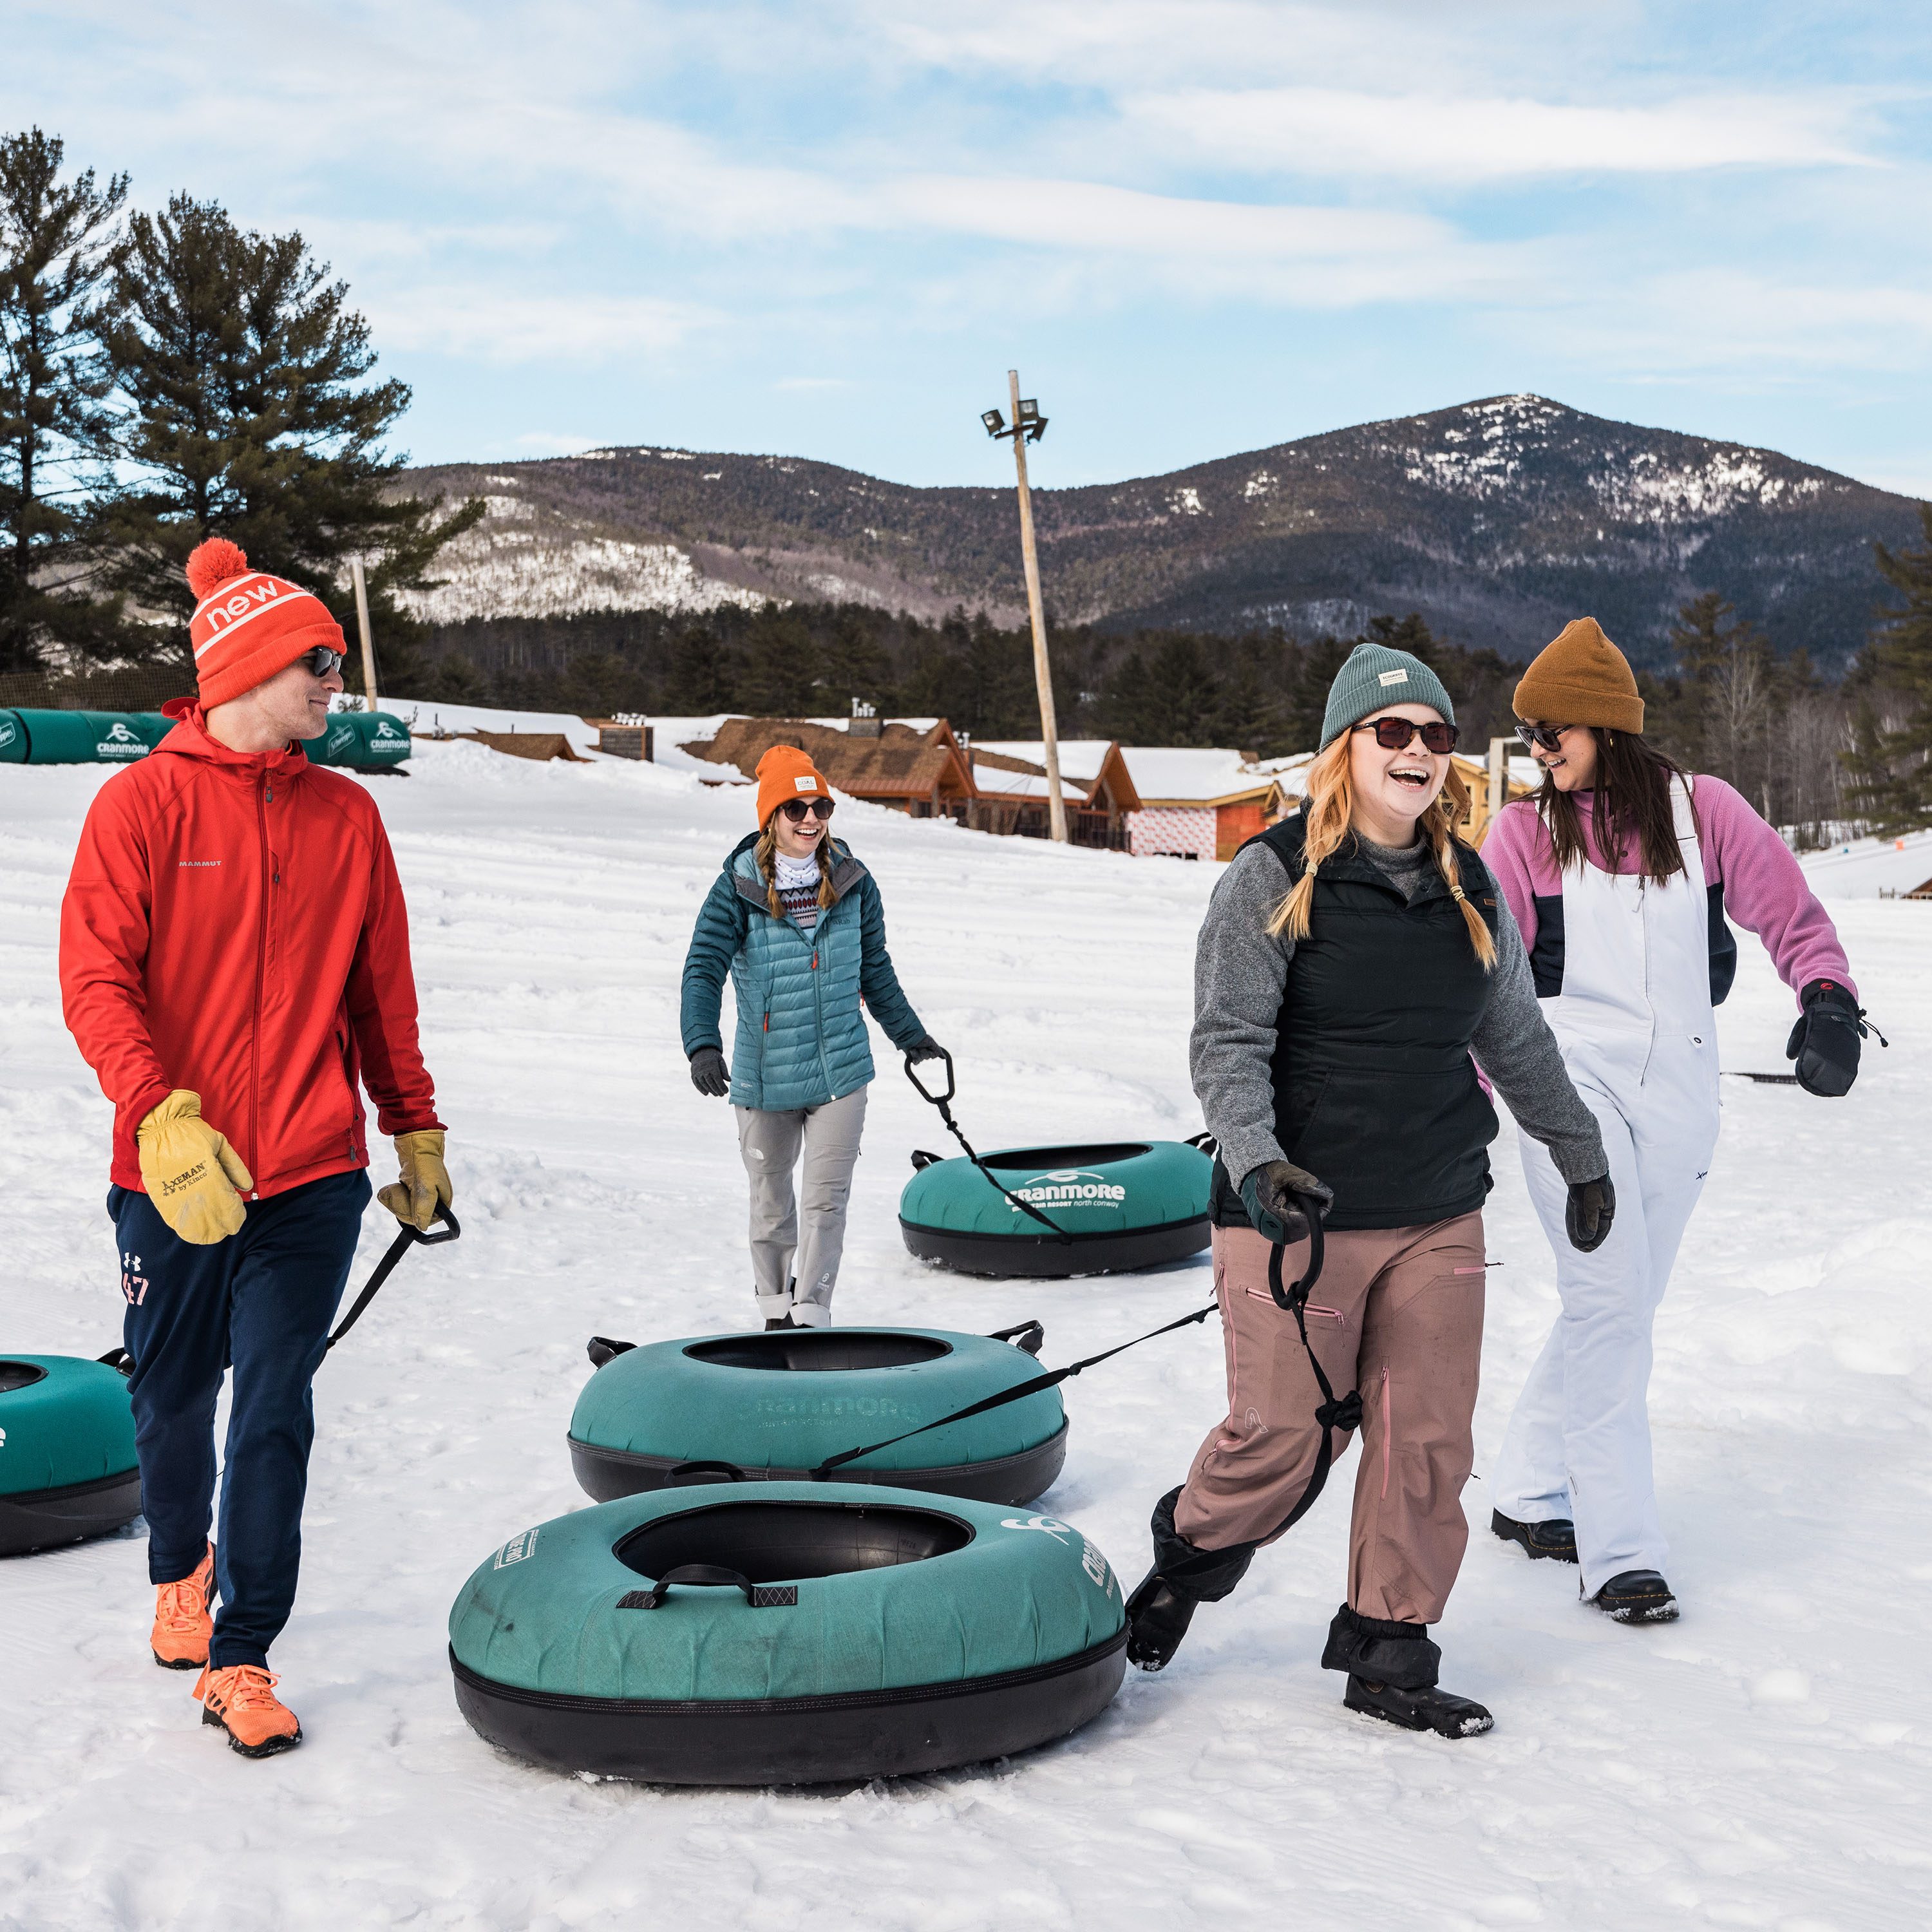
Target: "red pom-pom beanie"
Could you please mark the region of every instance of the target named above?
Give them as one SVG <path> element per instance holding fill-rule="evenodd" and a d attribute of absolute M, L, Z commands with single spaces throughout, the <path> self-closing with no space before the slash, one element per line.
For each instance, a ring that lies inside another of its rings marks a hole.
<path fill-rule="evenodd" d="M 199 545 L 188 558 L 184 574 L 198 601 L 190 625 L 200 702 L 206 710 L 235 698 L 274 676 L 316 645 L 343 652 L 345 641 L 340 626 L 319 598 L 295 584 L 250 568 L 240 547 L 219 536 Z"/>

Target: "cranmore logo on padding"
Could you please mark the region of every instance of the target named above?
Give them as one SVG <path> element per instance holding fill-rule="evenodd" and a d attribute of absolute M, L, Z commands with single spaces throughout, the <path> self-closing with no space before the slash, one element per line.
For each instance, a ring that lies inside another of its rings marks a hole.
<path fill-rule="evenodd" d="M 1001 1519 L 1001 1527 L 1010 1530 L 1034 1531 L 1046 1534 L 1064 1546 L 1070 1538 L 1079 1546 L 1082 1567 L 1093 1582 L 1105 1593 L 1111 1593 L 1112 1572 L 1102 1554 L 1071 1525 L 1049 1516 L 1037 1514 L 1028 1517 Z"/>
<path fill-rule="evenodd" d="M 1126 1201 L 1127 1189 L 1095 1172 L 1082 1170 L 1054 1170 L 1034 1176 L 1012 1191 L 1021 1200 L 1036 1206 L 1094 1205 L 1120 1208 Z M 1010 1211 L 1017 1214 L 1023 1210 L 1010 1202 Z"/>
<path fill-rule="evenodd" d="M 496 1553 L 492 1568 L 500 1569 L 525 1559 L 533 1553 L 539 1532 L 539 1526 L 532 1528 L 513 1538 Z"/>
<path fill-rule="evenodd" d="M 105 737 L 95 745 L 97 757 L 134 758 L 146 756 L 149 748 L 146 742 L 125 724 L 117 721 L 108 728 Z"/>

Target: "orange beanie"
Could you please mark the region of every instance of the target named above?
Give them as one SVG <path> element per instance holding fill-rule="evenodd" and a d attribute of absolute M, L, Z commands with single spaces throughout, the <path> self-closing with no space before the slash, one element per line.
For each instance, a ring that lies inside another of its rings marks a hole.
<path fill-rule="evenodd" d="M 779 744 L 770 748 L 758 763 L 755 775 L 758 782 L 758 813 L 759 826 L 762 828 L 784 800 L 797 796 L 807 799 L 831 797 L 831 787 L 806 752 L 796 746 Z"/>
<path fill-rule="evenodd" d="M 198 601 L 190 626 L 201 704 L 208 710 L 237 698 L 278 673 L 316 645 L 343 652 L 344 638 L 340 625 L 319 598 L 292 582 L 249 568 L 244 553 L 232 542 L 218 536 L 199 544 L 186 560 L 185 575 Z"/>
<path fill-rule="evenodd" d="M 1592 616 L 1574 620 L 1535 658 L 1516 688 L 1512 704 L 1516 716 L 1527 722 L 1562 725 L 1586 725 L 1641 733 L 1646 710 L 1630 664 Z"/>

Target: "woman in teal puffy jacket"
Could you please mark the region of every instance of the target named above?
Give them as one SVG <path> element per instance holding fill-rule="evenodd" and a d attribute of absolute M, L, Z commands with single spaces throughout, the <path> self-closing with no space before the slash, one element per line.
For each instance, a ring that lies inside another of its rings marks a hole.
<path fill-rule="evenodd" d="M 860 1002 L 867 1006 L 897 1048 L 921 1062 L 942 1054 L 902 992 L 886 948 L 881 897 L 872 874 L 828 830 L 833 803 L 828 783 L 801 749 L 776 746 L 758 764 L 760 830 L 735 848 L 700 909 L 683 970 L 680 1028 L 694 1084 L 703 1094 L 730 1098 L 751 1187 L 750 1242 L 757 1304 L 767 1329 L 827 1325 L 842 1250 L 845 1213 L 874 1066 Z M 719 1031 L 723 986 L 729 974 L 738 1012 L 733 1068 L 727 1069 Z"/>

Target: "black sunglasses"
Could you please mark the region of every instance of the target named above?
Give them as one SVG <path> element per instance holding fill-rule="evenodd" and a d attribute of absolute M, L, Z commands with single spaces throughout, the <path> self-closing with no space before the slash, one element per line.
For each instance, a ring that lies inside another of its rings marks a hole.
<path fill-rule="evenodd" d="M 325 677 L 338 670 L 345 661 L 345 653 L 326 646 L 315 646 L 295 661 L 315 677 Z"/>
<path fill-rule="evenodd" d="M 784 801 L 778 808 L 789 821 L 794 824 L 801 824 L 808 812 L 821 822 L 830 818 L 835 808 L 835 802 L 830 798 L 820 797 L 810 801 L 796 798 Z"/>
<path fill-rule="evenodd" d="M 1366 722 L 1354 728 L 1373 730 L 1378 746 L 1388 751 L 1405 750 L 1418 735 L 1427 751 L 1435 755 L 1445 755 L 1454 751 L 1460 736 L 1458 726 L 1440 721 L 1422 724 L 1406 718 L 1390 716 Z"/>
<path fill-rule="evenodd" d="M 1516 728 L 1518 736 L 1526 747 L 1555 752 L 1561 749 L 1562 734 L 1571 726 L 1519 723 Z"/>

